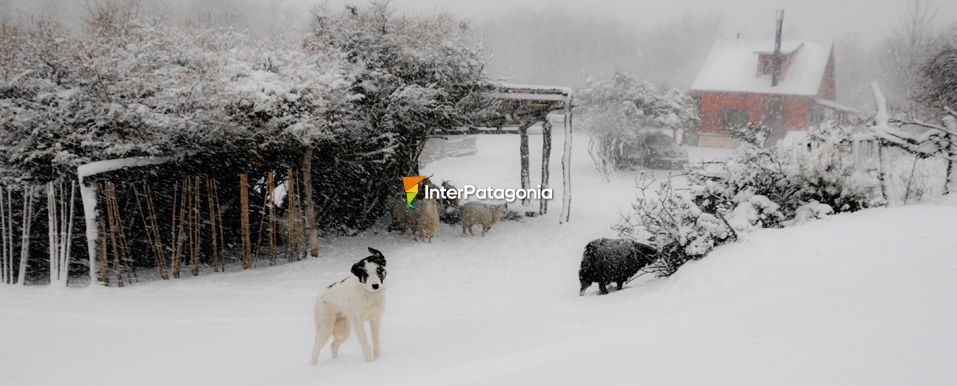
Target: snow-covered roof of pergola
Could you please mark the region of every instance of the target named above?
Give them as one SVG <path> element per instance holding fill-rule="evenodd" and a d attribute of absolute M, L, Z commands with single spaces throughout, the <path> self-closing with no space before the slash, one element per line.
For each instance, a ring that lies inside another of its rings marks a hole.
<path fill-rule="evenodd" d="M 521 166 L 521 180 L 523 188 L 529 188 L 528 139 L 527 128 L 541 121 L 543 130 L 542 184 L 543 189 L 548 187 L 549 173 L 548 169 L 551 147 L 551 123 L 546 117 L 551 113 L 560 113 L 564 115 L 563 125 L 564 139 L 562 159 L 563 170 L 562 209 L 559 219 L 561 223 L 568 222 L 570 215 L 571 189 L 569 169 L 572 145 L 572 105 L 573 95 L 570 88 L 561 86 L 535 85 L 506 83 L 495 83 L 491 90 L 483 94 L 489 100 L 491 107 L 489 113 L 464 127 L 437 130 L 436 134 L 443 135 L 472 134 L 517 134 L 521 136 L 520 152 Z M 542 215 L 547 212 L 547 202 L 544 198 L 540 202 L 539 211 Z"/>

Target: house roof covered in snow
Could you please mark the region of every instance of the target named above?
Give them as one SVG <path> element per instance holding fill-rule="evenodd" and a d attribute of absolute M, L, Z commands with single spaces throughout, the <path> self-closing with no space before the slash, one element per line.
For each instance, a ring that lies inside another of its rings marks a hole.
<path fill-rule="evenodd" d="M 773 52 L 773 39 L 722 39 L 715 42 L 706 61 L 692 85 L 690 90 L 705 91 L 720 91 L 804 95 L 817 95 L 826 69 L 831 50 L 831 42 L 782 40 L 782 54 L 791 55 L 791 60 L 778 85 L 772 88 L 770 75 L 759 75 L 757 71 L 759 55 Z"/>

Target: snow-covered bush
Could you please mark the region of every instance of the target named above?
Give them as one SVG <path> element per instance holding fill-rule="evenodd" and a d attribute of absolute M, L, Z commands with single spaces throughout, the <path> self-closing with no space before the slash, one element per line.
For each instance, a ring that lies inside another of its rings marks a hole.
<path fill-rule="evenodd" d="M 800 189 L 791 200 L 800 202 L 796 207 L 793 203 L 788 206 L 788 217 L 793 217 L 793 212 L 800 206 L 814 201 L 832 207 L 835 213 L 856 211 L 864 208 L 883 205 L 879 197 L 877 183 L 855 161 L 852 150 L 854 129 L 850 127 L 835 126 L 827 122 L 809 132 L 811 148 L 805 157 L 799 157 L 793 161 L 798 167 Z"/>
<path fill-rule="evenodd" d="M 797 208 L 812 201 L 831 206 L 835 212 L 847 212 L 881 204 L 875 200 L 876 187 L 873 180 L 855 166 L 851 152 L 851 129 L 825 125 L 812 132 L 809 139 L 812 149 L 785 149 L 778 146 L 762 147 L 763 135 L 741 136 L 742 144 L 729 161 L 696 164 L 689 167 L 688 174 L 695 200 L 708 211 L 725 211 L 733 209 L 741 202 L 739 195 L 743 193 L 765 197 L 779 206 L 780 216 L 777 221 L 766 222 L 764 226 L 777 226 L 779 222 L 793 217 Z"/>
<path fill-rule="evenodd" d="M 651 268 L 664 277 L 671 274 L 686 261 L 702 257 L 715 246 L 733 240 L 755 229 L 783 226 L 806 221 L 834 213 L 849 212 L 880 204 L 873 179 L 868 178 L 855 168 L 850 150 L 851 129 L 825 126 L 812 133 L 810 150 L 762 146 L 765 137 L 763 131 L 740 137 L 743 143 L 728 161 L 697 163 L 685 169 L 690 184 L 687 190 L 674 190 L 669 182 L 661 184 L 650 195 L 650 182 L 639 179 L 637 197 L 630 213 L 625 213 L 615 227 L 621 237 L 650 242 L 662 250 L 664 258 Z"/>
<path fill-rule="evenodd" d="M 632 205 L 632 212 L 622 215 L 621 221 L 613 226 L 620 237 L 649 242 L 657 247 L 661 252 L 659 260 L 646 267 L 661 276 L 669 276 L 687 261 L 703 257 L 712 249 L 733 237 L 733 233 L 725 222 L 718 215 L 704 211 L 697 205 L 689 192 L 676 190 L 668 183 L 661 184 L 652 189 L 653 181 L 641 176 L 635 183 L 638 193 L 636 199 Z"/>
<path fill-rule="evenodd" d="M 780 210 L 780 205 L 772 201 L 765 196 L 754 194 L 750 189 L 739 193 L 733 198 L 737 204 L 728 216 L 729 225 L 737 232 L 749 232 L 755 228 L 776 227 L 783 221 L 784 217 Z"/>
<path fill-rule="evenodd" d="M 667 89 L 640 80 L 626 73 L 616 72 L 610 79 L 598 80 L 590 79 L 584 87 L 576 92 L 576 99 L 580 105 L 579 109 L 585 126 L 590 132 L 589 153 L 602 176 L 607 180 L 614 171 L 634 166 L 632 154 L 639 144 L 639 132 L 644 129 L 679 129 L 691 125 L 697 118 L 694 103 L 688 95 L 676 89 Z"/>

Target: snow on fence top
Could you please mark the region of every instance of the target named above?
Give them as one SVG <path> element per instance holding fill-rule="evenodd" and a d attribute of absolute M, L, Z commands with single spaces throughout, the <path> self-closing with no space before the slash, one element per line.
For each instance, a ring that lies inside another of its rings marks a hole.
<path fill-rule="evenodd" d="M 82 183 L 83 178 L 97 174 L 131 167 L 147 166 L 165 163 L 177 157 L 181 158 L 184 154 L 174 157 L 167 157 L 163 156 L 159 157 L 152 156 L 140 157 L 134 157 L 96 161 L 78 166 L 77 171 L 77 175 Z"/>
<path fill-rule="evenodd" d="M 898 123 L 915 125 L 928 130 L 918 133 L 912 133 L 891 125 L 891 119 L 886 104 L 886 99 L 875 81 L 871 86 L 872 91 L 877 107 L 877 112 L 875 116 L 875 125 L 870 127 L 868 132 L 858 134 L 853 138 L 857 141 L 865 141 L 878 140 L 890 145 L 895 146 L 920 157 L 928 157 L 933 156 L 957 162 L 957 157 L 953 152 L 951 144 L 957 137 L 957 132 L 952 131 L 947 125 L 954 125 L 954 117 L 944 118 L 944 125 L 935 125 L 917 121 L 913 122 L 907 122 L 895 121 Z"/>
<path fill-rule="evenodd" d="M 777 86 L 771 87 L 771 77 L 767 75 L 758 75 L 759 54 L 770 54 L 769 47 L 773 48 L 773 39 L 720 39 L 715 42 L 705 63 L 692 85 L 691 90 L 710 91 L 721 91 L 800 95 L 817 95 L 829 60 L 832 44 L 828 42 L 782 40 L 782 55 L 791 55 L 791 61 Z"/>
<path fill-rule="evenodd" d="M 851 107 L 843 105 L 834 101 L 819 98 L 815 98 L 815 103 L 830 108 L 834 110 L 843 111 L 851 113 L 858 113 L 859 111 Z"/>

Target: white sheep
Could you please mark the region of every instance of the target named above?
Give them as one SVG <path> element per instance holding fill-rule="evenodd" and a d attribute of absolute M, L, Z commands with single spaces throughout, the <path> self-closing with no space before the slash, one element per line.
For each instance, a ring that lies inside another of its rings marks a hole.
<path fill-rule="evenodd" d="M 437 235 L 440 221 L 438 209 L 439 205 L 437 201 L 433 199 L 422 199 L 415 206 L 414 211 L 415 211 L 413 231 L 413 238 L 418 241 L 423 241 L 431 242 L 431 239 Z"/>
<path fill-rule="evenodd" d="M 393 225 L 400 228 L 404 231 L 411 232 L 414 240 L 431 242 L 431 239 L 437 235 L 439 226 L 439 217 L 438 204 L 435 199 L 421 199 L 414 202 L 414 208 L 408 208 L 405 201 L 400 199 L 392 201 L 390 206 L 390 210 L 393 220 Z"/>
<path fill-rule="evenodd" d="M 508 213 L 507 203 L 498 205 L 487 204 L 473 201 L 463 204 L 460 208 L 460 217 L 462 222 L 463 232 L 464 236 L 468 230 L 468 233 L 473 235 L 472 226 L 480 223 L 483 227 L 482 234 L 484 236 L 493 224 L 503 219 Z"/>

